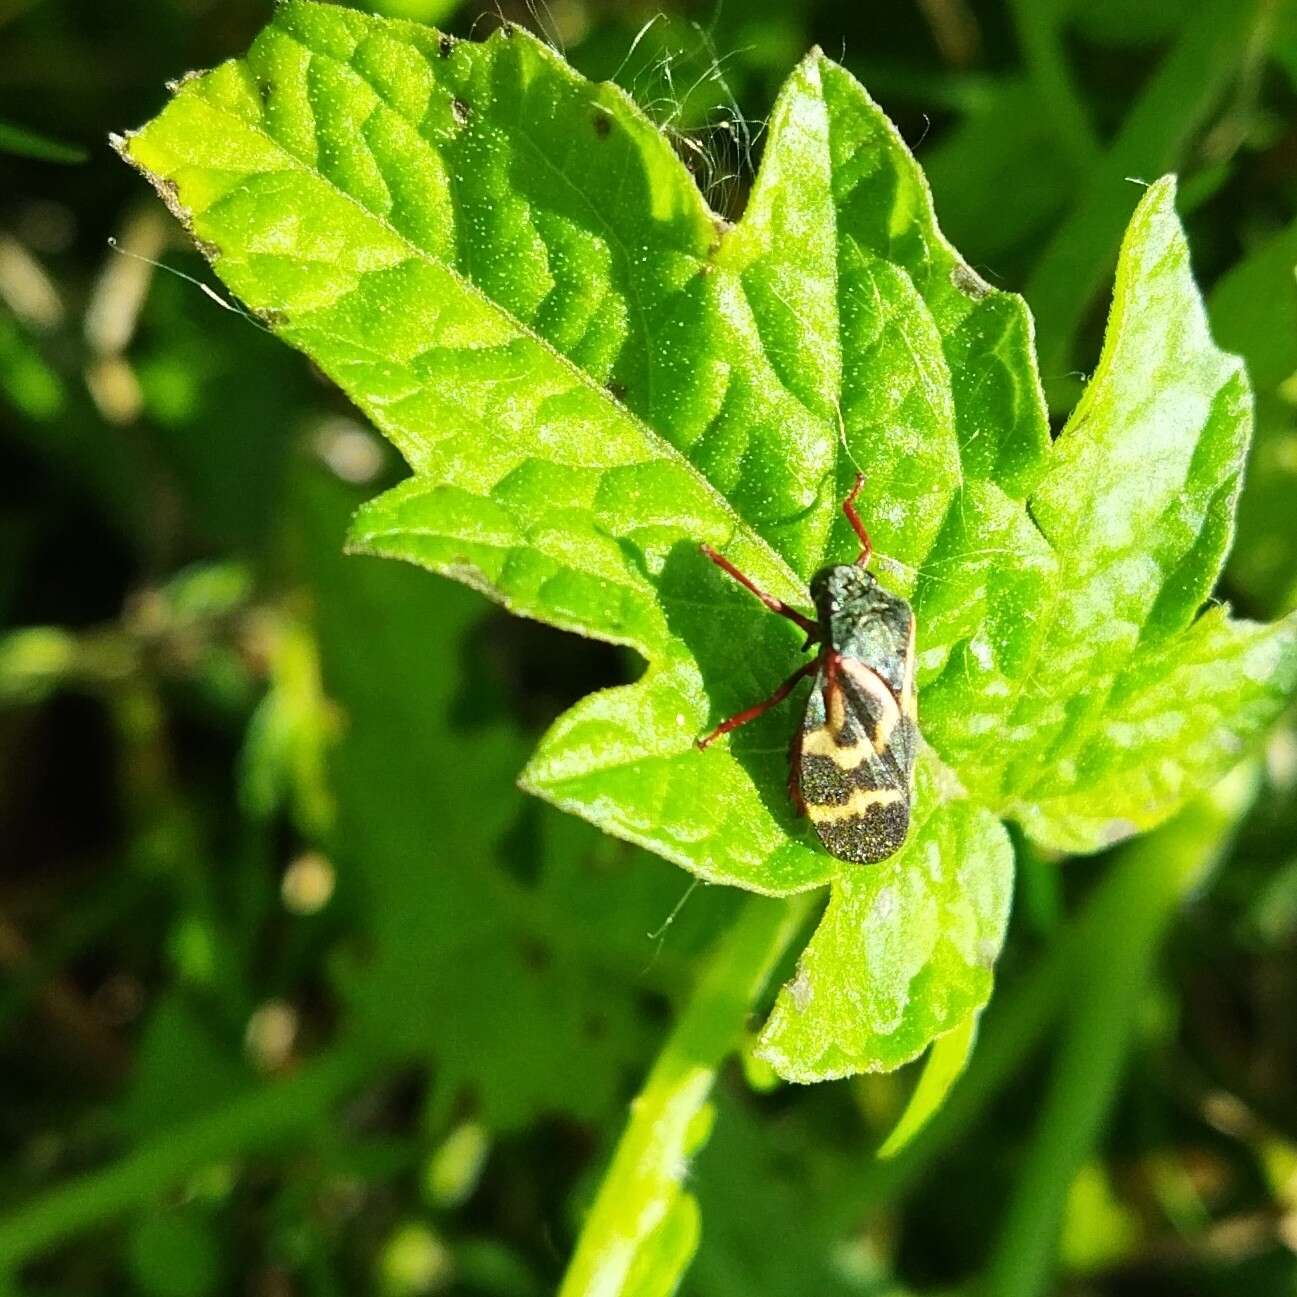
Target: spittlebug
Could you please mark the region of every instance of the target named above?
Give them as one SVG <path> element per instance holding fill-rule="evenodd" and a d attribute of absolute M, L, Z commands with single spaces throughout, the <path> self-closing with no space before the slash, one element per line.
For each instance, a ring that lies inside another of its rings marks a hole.
<path fill-rule="evenodd" d="M 811 580 L 810 592 L 818 616 L 813 619 L 766 593 L 709 545 L 701 546 L 706 556 L 773 610 L 806 631 L 806 648 L 819 643 L 819 652 L 766 699 L 725 720 L 696 744 L 702 748 L 785 700 L 804 676 L 815 674 L 802 725 L 791 745 L 789 790 L 797 810 L 808 815 L 826 849 L 840 859 L 863 864 L 882 860 L 900 849 L 908 832 L 913 768 L 918 739 L 915 685 L 915 619 L 908 602 L 883 590 L 867 567 L 872 551 L 871 541 L 854 505 L 864 478 L 858 475 L 842 507 L 862 546 L 856 563 L 825 566 Z"/>

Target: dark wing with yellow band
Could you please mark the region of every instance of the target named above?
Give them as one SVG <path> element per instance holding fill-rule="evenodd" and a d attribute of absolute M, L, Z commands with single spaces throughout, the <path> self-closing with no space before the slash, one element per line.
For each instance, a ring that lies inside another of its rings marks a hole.
<path fill-rule="evenodd" d="M 903 844 L 908 830 L 912 774 L 918 741 L 911 668 L 892 673 L 902 686 L 900 698 L 874 668 L 856 657 L 827 651 L 807 704 L 798 756 L 797 787 L 807 813 L 828 851 L 840 858 L 858 863 L 874 863 L 894 853 Z"/>

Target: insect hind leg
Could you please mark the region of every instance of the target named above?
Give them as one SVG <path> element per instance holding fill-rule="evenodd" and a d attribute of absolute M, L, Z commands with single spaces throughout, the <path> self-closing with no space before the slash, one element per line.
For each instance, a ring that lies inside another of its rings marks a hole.
<path fill-rule="evenodd" d="M 704 737 L 695 741 L 696 748 L 703 750 L 718 738 L 750 722 L 782 702 L 803 678 L 817 669 L 819 665 L 819 658 L 814 658 L 803 665 L 767 698 L 737 713 L 723 721 Z"/>
<path fill-rule="evenodd" d="M 801 791 L 800 778 L 804 730 L 799 727 L 795 732 L 789 747 L 789 771 L 787 783 L 788 794 L 793 804 L 796 816 L 806 816 L 806 803 Z"/>

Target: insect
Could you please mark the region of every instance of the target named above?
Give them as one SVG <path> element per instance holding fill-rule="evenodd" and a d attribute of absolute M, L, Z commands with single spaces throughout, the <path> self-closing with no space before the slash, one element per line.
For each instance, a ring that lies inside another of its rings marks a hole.
<path fill-rule="evenodd" d="M 862 864 L 880 861 L 900 849 L 908 832 L 913 768 L 918 739 L 915 685 L 915 619 L 908 602 L 883 590 L 867 567 L 873 547 L 855 505 L 864 477 L 858 474 L 842 508 L 862 546 L 855 563 L 824 566 L 811 580 L 810 591 L 817 615 L 814 619 L 769 595 L 708 544 L 701 547 L 708 558 L 762 601 L 768 609 L 792 621 L 807 633 L 804 648 L 819 643 L 819 652 L 766 699 L 733 715 L 696 743 L 701 749 L 784 701 L 804 676 L 815 675 L 801 728 L 794 736 L 790 753 L 789 791 L 798 812 L 807 814 L 827 850 L 838 858 Z"/>

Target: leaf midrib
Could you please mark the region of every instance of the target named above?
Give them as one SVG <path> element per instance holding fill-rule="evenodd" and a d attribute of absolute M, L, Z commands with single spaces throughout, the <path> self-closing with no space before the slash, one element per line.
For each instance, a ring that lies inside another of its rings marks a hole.
<path fill-rule="evenodd" d="M 805 584 L 784 557 L 756 526 L 746 521 L 729 502 L 728 497 L 698 469 L 687 456 L 643 418 L 621 402 L 601 384 L 530 326 L 503 308 L 478 288 L 472 279 L 465 276 L 455 267 L 424 254 L 426 260 L 442 266 L 463 286 L 468 286 L 497 311 L 566 362 L 591 388 L 681 459 L 711 490 L 769 551 L 777 557 L 799 591 L 805 590 Z M 576 197 L 618 250 L 626 284 L 635 300 L 633 313 L 645 348 L 646 373 L 650 404 L 656 352 L 653 343 L 654 335 L 640 298 L 629 249 L 613 225 L 609 223 L 582 188 L 550 158 L 528 131 L 524 121 L 515 115 L 510 122 L 510 134 L 524 142 L 532 155 Z M 842 260 L 845 240 L 863 257 L 868 256 L 854 235 L 842 228 L 836 201 L 826 203 L 827 217 L 832 222 L 833 268 L 834 335 L 838 354 L 835 407 L 840 417 L 844 399 L 845 351 L 842 333 Z M 410 126 L 421 143 L 440 159 L 440 154 L 426 138 L 419 126 L 403 114 L 364 73 L 351 62 L 305 44 L 296 34 L 280 28 L 281 33 L 309 57 L 346 69 L 355 76 L 374 94 L 376 99 Z M 835 118 L 829 107 L 823 81 L 823 68 L 829 61 L 817 47 L 805 55 L 801 65 L 802 71 L 813 71 L 819 99 L 825 108 L 825 149 L 828 168 L 832 170 L 831 138 L 835 127 Z M 544 43 L 536 40 L 523 29 L 511 29 L 508 35 L 502 27 L 492 33 L 482 45 L 483 50 L 506 40 L 526 39 L 536 54 L 545 59 L 551 71 L 568 81 L 572 80 L 572 71 Z M 945 509 L 942 525 L 935 529 L 933 539 L 918 562 L 908 566 L 921 573 L 932 553 L 938 537 L 968 480 L 961 446 L 956 435 L 954 439 L 956 479 Z M 758 330 L 754 343 L 763 356 L 772 379 L 786 396 L 796 402 L 812 419 L 832 432 L 832 422 L 783 381 L 769 357 Z M 673 248 L 671 254 L 688 257 L 700 266 L 710 263 L 718 274 L 730 273 L 755 320 L 756 313 L 748 295 L 743 275 L 732 273 L 684 248 Z M 945 355 L 945 336 L 924 294 L 905 265 L 897 260 L 887 262 L 908 278 L 930 317 L 942 343 L 941 358 L 949 370 Z M 338 193 L 374 219 L 408 246 L 417 247 L 387 221 L 340 188 Z M 700 219 L 714 223 L 721 220 L 690 181 L 689 190 L 697 205 L 696 214 Z M 829 437 L 833 444 L 833 461 L 825 479 L 831 485 L 838 485 L 842 476 L 842 455 L 835 438 Z M 831 510 L 825 520 L 818 546 L 826 561 L 829 542 L 833 533 L 835 513 Z M 640 112 L 636 104 L 616 84 L 605 82 L 600 87 L 616 92 L 625 101 L 620 107 L 634 116 Z M 897 332 L 917 371 L 924 369 L 915 359 L 908 330 L 901 326 Z M 746 210 L 737 223 L 723 232 L 723 236 L 732 236 L 742 229 L 750 213 Z M 957 255 L 944 241 L 937 229 L 937 242 L 948 256 L 957 259 Z M 379 20 L 395 28 L 418 26 L 397 20 Z M 953 389 L 948 382 L 952 405 L 952 430 L 956 421 Z M 254 127 L 277 148 L 283 148 L 258 128 Z M 823 480 L 817 487 L 817 499 L 822 498 Z M 904 147 L 899 133 L 895 133 L 894 143 Z M 322 174 L 312 173 L 335 188 Z M 794 319 L 797 313 L 784 301 Z M 928 214 L 935 227 L 935 215 L 929 210 Z M 458 212 L 462 205 L 456 200 L 454 206 Z M 434 71 L 434 83 L 442 86 Z M 754 181 L 754 191 L 760 179 L 759 175 Z M 815 510 L 812 502 L 806 512 Z M 303 9 L 316 6 L 303 4 Z"/>
<path fill-rule="evenodd" d="M 410 259 L 421 261 L 447 274 L 462 291 L 508 322 L 518 333 L 543 350 L 563 370 L 612 409 L 612 413 L 629 421 L 649 442 L 662 450 L 660 458 L 674 461 L 699 482 L 733 524 L 735 532 L 746 531 L 752 543 L 764 547 L 792 590 L 802 591 L 805 586 L 784 556 L 741 515 L 727 497 L 685 456 L 643 418 L 616 400 L 607 388 L 531 326 L 498 303 L 456 267 L 428 253 L 386 219 L 341 188 L 323 174 L 296 157 L 258 123 L 251 122 L 204 95 L 203 104 L 213 112 L 259 137 L 289 164 L 283 169 L 310 176 L 390 235 L 410 252 Z M 178 195 L 166 195 L 163 181 L 131 154 L 130 146 L 137 132 L 127 137 L 126 156 L 164 197 L 170 196 L 195 222 L 195 212 Z M 173 101 L 179 103 L 183 97 L 200 94 L 206 77 L 182 85 Z M 285 33 L 313 58 L 328 58 Z M 210 258 L 214 264 L 224 258 L 224 253 Z M 632 468 L 653 462 L 646 460 L 625 467 Z M 315 313 L 308 310 L 303 318 L 308 319 Z"/>

